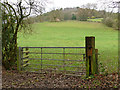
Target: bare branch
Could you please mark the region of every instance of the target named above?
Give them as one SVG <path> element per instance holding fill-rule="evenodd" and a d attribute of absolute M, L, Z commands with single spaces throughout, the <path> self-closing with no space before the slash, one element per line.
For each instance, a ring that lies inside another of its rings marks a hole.
<path fill-rule="evenodd" d="M 7 4 L 13 11 L 15 15 L 17 22 L 18 20 L 18 18 L 15 10 L 8 2 L 4 3 Z M 6 6 L 3 4 L 2 4 L 2 5 Z"/>

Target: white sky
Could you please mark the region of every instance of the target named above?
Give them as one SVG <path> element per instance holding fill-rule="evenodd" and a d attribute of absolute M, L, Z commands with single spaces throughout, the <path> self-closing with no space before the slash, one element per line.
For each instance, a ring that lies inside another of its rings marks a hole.
<path fill-rule="evenodd" d="M 73 7 L 81 7 L 79 6 L 84 5 L 88 3 L 97 3 L 99 6 L 98 5 L 99 9 L 100 9 L 104 7 L 104 6 L 101 5 L 103 1 L 104 2 L 115 1 L 120 1 L 120 0 L 48 0 L 49 2 L 49 4 L 47 6 L 46 11 L 49 11 L 55 8 L 60 8 Z"/>
<path fill-rule="evenodd" d="M 47 10 L 55 8 L 60 8 L 73 7 L 79 7 L 84 4 L 91 3 L 95 3 L 99 0 L 48 0 L 52 3 L 48 4 L 47 9 Z"/>
<path fill-rule="evenodd" d="M 56 7 L 64 7 L 62 8 L 69 7 L 75 7 L 80 6 L 84 4 L 91 3 L 95 3 L 99 0 L 50 0 L 53 2 L 53 6 Z"/>
<path fill-rule="evenodd" d="M 117 1 L 120 1 L 120 0 L 47 0 L 48 2 L 48 4 L 46 6 L 46 12 L 50 11 L 57 8 L 61 8 L 74 7 L 81 7 L 79 6 L 84 5 L 88 3 L 96 3 L 100 6 L 98 6 L 98 11 L 100 9 L 104 9 L 105 6 L 102 5 L 102 2 Z M 7 0 L 11 2 L 15 2 L 18 0 Z M 117 11 L 117 10 L 118 9 L 114 10 Z M 0 0 L 3 1 L 5 0 Z M 42 0 L 37 0 L 40 1 Z M 24 1 L 25 0 L 23 0 L 23 1 Z"/>

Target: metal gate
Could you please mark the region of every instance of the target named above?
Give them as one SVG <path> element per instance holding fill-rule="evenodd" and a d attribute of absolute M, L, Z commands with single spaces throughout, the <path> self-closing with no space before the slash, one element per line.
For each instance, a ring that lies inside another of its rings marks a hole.
<path fill-rule="evenodd" d="M 86 70 L 85 59 L 86 55 L 85 57 L 85 47 L 19 47 L 19 69 L 22 70 L 31 72 L 35 72 L 46 73 L 50 72 L 55 73 L 61 73 L 68 74 L 79 75 L 86 74 Z"/>

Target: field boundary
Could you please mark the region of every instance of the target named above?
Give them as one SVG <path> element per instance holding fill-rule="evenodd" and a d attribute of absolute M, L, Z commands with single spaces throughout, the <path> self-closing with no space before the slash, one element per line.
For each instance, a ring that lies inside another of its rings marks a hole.
<path fill-rule="evenodd" d="M 35 72 L 45 73 L 49 71 L 49 72 L 53 72 L 54 71 L 55 73 L 59 72 L 67 74 L 82 75 L 86 75 L 87 77 L 91 75 L 98 74 L 98 49 L 95 49 L 95 37 L 86 37 L 85 40 L 86 40 L 85 45 L 87 46 L 83 47 L 19 47 L 18 65 L 18 69 L 19 71 L 24 70 L 22 71 L 26 70 L 29 71 L 33 70 Z M 80 52 L 83 50 L 85 52 Z M 33 62 L 30 62 L 31 61 Z"/>
<path fill-rule="evenodd" d="M 61 73 L 65 72 L 67 74 L 71 73 L 72 74 L 76 74 L 80 75 L 85 74 L 86 70 L 85 72 L 86 69 L 85 64 L 85 53 L 81 53 L 75 52 L 77 53 L 73 52 L 74 53 L 70 52 L 66 52 L 66 50 L 72 49 L 73 50 L 84 49 L 85 51 L 85 47 L 19 47 L 19 49 L 21 52 L 20 56 L 19 54 L 20 58 L 20 62 L 21 62 L 19 66 L 20 70 L 24 70 L 27 66 L 27 69 L 29 65 L 33 65 L 40 66 L 36 68 L 32 67 L 33 68 L 29 67 L 29 69 L 35 70 L 33 71 L 36 72 L 35 69 L 38 69 L 38 72 L 42 73 L 49 72 L 47 71 L 52 72 L 63 72 Z M 69 55 L 70 56 L 72 55 L 76 57 L 78 56 L 81 58 L 77 59 L 69 59 L 65 57 Z M 69 65 L 69 64 L 73 62 L 77 63 L 81 63 L 81 66 Z M 37 64 L 29 63 L 30 60 L 38 60 L 38 63 L 40 64 Z M 61 65 L 52 63 L 49 63 L 49 61 L 57 62 L 55 61 L 59 62 L 57 63 L 62 62 L 62 64 Z M 53 52 L 55 51 L 50 52 L 47 50 L 51 49 L 49 50 L 55 49 L 60 51 L 62 52 Z M 56 59 L 56 56 L 54 59 L 53 55 L 61 55 L 61 58 L 60 59 Z M 31 54 L 34 55 L 36 54 L 40 56 L 36 58 L 37 57 L 31 58 L 30 56 Z M 42 64 L 45 62 L 43 61 L 48 61 L 47 64 Z M 51 60 L 50 57 L 47 58 L 47 56 L 50 56 L 53 58 Z M 35 49 L 40 51 L 31 51 Z M 66 68 L 72 68 L 72 70 L 68 69 Z M 73 68 L 75 68 L 78 70 L 73 70 Z M 46 68 L 43 67 L 46 66 Z M 43 56 L 45 55 L 46 57 Z M 84 66 L 83 64 L 84 62 Z"/>

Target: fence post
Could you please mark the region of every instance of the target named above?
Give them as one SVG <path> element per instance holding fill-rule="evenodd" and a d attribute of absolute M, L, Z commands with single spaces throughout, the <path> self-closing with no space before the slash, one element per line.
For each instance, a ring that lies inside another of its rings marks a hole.
<path fill-rule="evenodd" d="M 95 37 L 87 37 L 85 38 L 86 40 L 86 45 L 85 43 L 86 47 L 86 75 L 87 77 L 91 75 L 94 75 L 96 72 L 96 65 L 95 52 Z"/>
<path fill-rule="evenodd" d="M 20 71 L 21 71 L 21 47 L 18 47 L 17 50 L 17 70 Z"/>
<path fill-rule="evenodd" d="M 29 54 L 28 48 L 26 48 L 26 56 Z M 25 62 L 28 63 L 28 60 Z M 28 59 L 29 57 L 30 56 L 27 57 Z"/>
<path fill-rule="evenodd" d="M 63 60 L 64 58 L 63 63 L 64 72 L 66 73 L 65 70 L 66 72 L 65 65 L 65 48 L 63 48 Z"/>
<path fill-rule="evenodd" d="M 42 72 L 42 47 L 41 49 L 41 74 Z"/>
<path fill-rule="evenodd" d="M 17 55 L 16 53 L 17 57 L 17 69 L 19 72 L 19 47 L 17 47 Z"/>
<path fill-rule="evenodd" d="M 95 49 L 95 53 L 96 63 L 96 70 L 95 74 L 99 74 L 98 69 L 98 49 Z"/>

